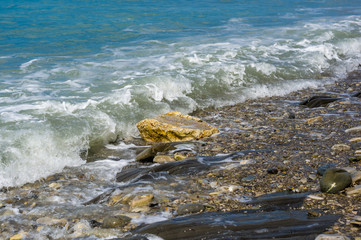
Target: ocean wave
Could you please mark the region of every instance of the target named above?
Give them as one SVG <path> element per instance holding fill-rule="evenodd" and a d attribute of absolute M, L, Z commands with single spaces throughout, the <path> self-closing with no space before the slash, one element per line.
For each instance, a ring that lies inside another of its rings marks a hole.
<path fill-rule="evenodd" d="M 76 166 L 84 163 L 79 154 L 122 137 L 137 136 L 136 121 L 169 111 L 180 111 L 184 113 L 190 113 L 198 109 L 213 106 L 218 107 L 237 103 L 254 98 L 284 94 L 305 88 L 317 87 L 344 77 L 359 67 L 361 60 L 361 49 L 360 16 L 350 16 L 345 18 L 316 20 L 305 22 L 299 22 L 294 26 L 266 28 L 259 28 L 242 35 L 236 28 L 251 28 L 241 19 L 233 18 L 217 29 L 217 34 L 210 37 L 206 35 L 180 37 L 176 39 L 147 41 L 136 46 L 104 47 L 102 52 L 80 58 L 61 57 L 47 57 L 26 59 L 19 67 L 18 71 L 7 73 L 5 79 L 1 82 L 0 125 L 1 136 L 0 143 L 0 186 L 12 186 L 35 180 L 61 170 L 66 166 Z"/>

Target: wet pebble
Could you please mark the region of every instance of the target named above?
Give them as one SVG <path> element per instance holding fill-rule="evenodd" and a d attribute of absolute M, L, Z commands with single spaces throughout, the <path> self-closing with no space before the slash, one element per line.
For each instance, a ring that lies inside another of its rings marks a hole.
<path fill-rule="evenodd" d="M 120 215 L 121 216 L 108 216 L 104 218 L 102 226 L 105 228 L 119 228 L 124 226 L 128 224 L 131 220 L 129 217 Z"/>
<path fill-rule="evenodd" d="M 361 185 L 358 185 L 354 186 L 354 187 L 347 190 L 346 193 L 346 194 L 350 196 L 354 196 L 361 195 Z"/>
<path fill-rule="evenodd" d="M 361 216 L 356 216 L 352 218 L 351 223 L 351 224 L 355 225 L 359 227 L 361 227 Z"/>
<path fill-rule="evenodd" d="M 356 137 L 349 140 L 351 143 L 356 143 L 361 142 L 361 137 Z"/>
<path fill-rule="evenodd" d="M 343 144 L 336 144 L 332 146 L 331 149 L 335 152 L 349 151 L 351 148 L 349 145 Z"/>
<path fill-rule="evenodd" d="M 269 168 L 268 170 L 267 168 L 267 173 L 272 174 L 277 174 L 278 173 L 278 169 L 276 168 Z"/>
<path fill-rule="evenodd" d="M 139 207 L 148 206 L 153 199 L 154 199 L 154 195 L 153 194 L 149 194 L 147 195 L 137 196 L 130 202 L 130 206 L 133 208 Z"/>
<path fill-rule="evenodd" d="M 10 240 L 18 240 L 23 239 L 29 234 L 26 232 L 21 232 L 17 234 L 12 236 L 11 238 L 10 236 Z"/>
<path fill-rule="evenodd" d="M 323 119 L 323 117 L 322 116 L 318 116 L 318 117 L 306 119 L 305 122 L 310 125 L 311 124 L 322 121 Z"/>
<path fill-rule="evenodd" d="M 361 132 L 361 126 L 355 126 L 357 127 L 350 128 L 345 130 L 346 133 L 354 133 Z"/>
<path fill-rule="evenodd" d="M 326 171 L 323 175 L 320 181 L 321 190 L 322 192 L 331 193 L 337 193 L 343 190 L 347 187 L 351 185 L 352 181 L 352 179 L 351 174 L 346 171 L 342 169 L 335 168 L 331 168 Z"/>
<path fill-rule="evenodd" d="M 353 173 L 352 174 L 352 179 L 353 183 L 356 183 L 361 181 L 361 171 L 357 171 Z"/>
<path fill-rule="evenodd" d="M 180 205 L 177 210 L 177 214 L 179 215 L 183 215 L 187 214 L 196 213 L 204 211 L 205 207 L 203 204 L 197 203 L 190 203 L 188 204 Z"/>
<path fill-rule="evenodd" d="M 165 155 L 158 155 L 154 157 L 153 162 L 159 163 L 162 164 L 160 163 L 174 162 L 176 161 L 173 157 Z"/>
<path fill-rule="evenodd" d="M 335 234 L 320 234 L 322 235 L 318 235 L 315 240 L 349 240 L 351 239 L 343 235 Z"/>
<path fill-rule="evenodd" d="M 252 175 L 248 175 L 250 176 L 247 176 L 241 179 L 242 182 L 250 182 L 254 180 L 255 180 L 256 177 Z"/>
<path fill-rule="evenodd" d="M 37 223 L 49 226 L 59 226 L 63 227 L 67 224 L 67 220 L 63 218 L 61 219 L 52 218 L 48 217 L 42 217 L 38 219 L 37 218 Z"/>
<path fill-rule="evenodd" d="M 85 220 L 81 220 L 75 224 L 72 229 L 73 233 L 69 236 L 72 238 L 75 238 L 84 237 L 89 235 L 89 232 L 91 229 L 90 223 Z"/>
<path fill-rule="evenodd" d="M 317 174 L 321 176 L 325 173 L 327 169 L 334 168 L 338 165 L 335 163 L 327 163 L 323 165 L 321 165 L 321 166 L 317 168 Z"/>

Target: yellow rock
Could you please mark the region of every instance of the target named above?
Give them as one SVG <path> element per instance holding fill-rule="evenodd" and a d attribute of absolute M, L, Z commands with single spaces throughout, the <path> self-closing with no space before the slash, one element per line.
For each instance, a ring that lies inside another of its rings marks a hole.
<path fill-rule="evenodd" d="M 318 116 L 318 117 L 307 119 L 304 121 L 308 124 L 312 124 L 316 122 L 322 121 L 323 120 L 322 116 Z"/>
<path fill-rule="evenodd" d="M 21 232 L 17 234 L 12 236 L 11 238 L 10 236 L 10 240 L 15 240 L 24 239 L 22 238 L 26 237 L 27 233 L 25 232 Z"/>
<path fill-rule="evenodd" d="M 130 203 L 128 202 L 134 197 L 130 194 L 125 195 L 121 200 L 121 203 L 124 204 Z"/>
<path fill-rule="evenodd" d="M 121 194 L 116 194 L 112 196 L 111 196 L 108 202 L 109 205 L 112 206 L 117 204 L 122 201 L 123 195 Z"/>
<path fill-rule="evenodd" d="M 145 119 L 137 123 L 137 127 L 142 138 L 149 142 L 170 142 L 183 141 L 196 140 L 204 137 L 208 137 L 220 131 L 216 128 L 211 126 L 198 118 L 193 117 L 186 115 L 184 115 L 179 112 L 170 112 L 165 114 L 158 116 L 152 119 Z"/>
<path fill-rule="evenodd" d="M 179 161 L 183 160 L 187 158 L 187 155 L 186 155 L 182 153 L 177 152 L 177 153 L 174 154 L 174 156 L 175 160 Z"/>
<path fill-rule="evenodd" d="M 175 162 L 176 160 L 170 156 L 164 155 L 157 155 L 159 156 L 155 156 L 153 160 L 153 162 L 160 163 Z"/>
<path fill-rule="evenodd" d="M 153 199 L 154 199 L 154 195 L 153 194 L 149 194 L 147 195 L 137 196 L 130 202 L 130 206 L 133 208 L 137 208 L 141 207 L 148 206 Z"/>

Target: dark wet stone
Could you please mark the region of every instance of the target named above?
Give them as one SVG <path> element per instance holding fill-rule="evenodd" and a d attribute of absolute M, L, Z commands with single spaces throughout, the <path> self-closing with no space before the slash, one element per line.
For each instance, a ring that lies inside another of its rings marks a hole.
<path fill-rule="evenodd" d="M 119 228 L 124 226 L 128 224 L 131 220 L 129 217 L 120 215 L 121 216 L 108 216 L 104 218 L 102 226 L 104 228 Z"/>
<path fill-rule="evenodd" d="M 103 224 L 95 220 L 90 220 L 89 223 L 92 228 L 97 227 L 99 227 Z"/>
<path fill-rule="evenodd" d="M 310 192 L 301 193 L 283 192 L 275 192 L 277 193 L 265 194 L 260 196 L 253 199 L 248 203 L 253 205 L 257 204 L 262 206 L 262 209 L 267 209 L 268 211 L 276 209 L 278 210 L 283 209 L 288 209 L 291 207 L 295 207 L 302 204 L 304 200 L 310 193 Z"/>
<path fill-rule="evenodd" d="M 354 94 L 351 96 L 354 97 L 361 98 L 361 92 L 358 92 Z"/>
<path fill-rule="evenodd" d="M 312 218 L 313 217 L 318 217 L 322 216 L 322 213 L 320 211 L 316 210 L 308 210 L 308 216 Z"/>
<path fill-rule="evenodd" d="M 165 172 L 170 175 L 187 174 L 193 174 L 201 172 L 210 169 L 211 165 L 219 164 L 225 161 L 230 160 L 239 156 L 243 156 L 247 154 L 254 153 L 267 152 L 272 150 L 265 149 L 267 150 L 248 150 L 242 151 L 220 156 L 201 156 L 191 157 L 181 161 L 171 162 L 166 163 L 149 168 L 131 168 L 125 169 L 118 173 L 117 172 L 116 178 L 117 182 L 123 182 L 140 179 L 143 175 L 152 175 L 152 173 L 156 173 Z M 146 176 L 147 180 L 151 178 L 150 176 Z"/>
<path fill-rule="evenodd" d="M 353 163 L 361 161 L 361 156 L 354 156 L 349 158 L 350 163 Z"/>
<path fill-rule="evenodd" d="M 288 116 L 289 119 L 295 119 L 296 117 L 295 113 L 290 112 Z"/>
<path fill-rule="evenodd" d="M 336 98 L 328 96 L 314 96 L 312 97 L 307 99 L 301 102 L 300 105 L 302 105 L 306 106 L 310 108 L 320 107 L 324 107 L 328 105 L 328 104 L 341 99 L 342 98 Z"/>
<path fill-rule="evenodd" d="M 146 149 L 137 155 L 136 158 L 137 161 L 146 162 L 152 162 L 154 158 L 157 154 L 159 152 L 165 152 L 176 149 L 175 148 L 174 145 L 174 143 L 157 143 Z"/>
<path fill-rule="evenodd" d="M 252 175 L 245 177 L 241 179 L 241 181 L 246 182 L 250 182 L 254 180 L 255 178 L 256 180 L 256 177 Z"/>
<path fill-rule="evenodd" d="M 337 193 L 343 190 L 352 184 L 352 178 L 351 174 L 346 171 L 342 169 L 335 168 L 331 168 L 326 171 L 320 181 L 320 185 L 321 189 L 322 192 L 331 193 Z"/>
<path fill-rule="evenodd" d="M 177 212 L 178 215 L 183 215 L 187 214 L 196 213 L 204 211 L 205 207 L 205 206 L 199 203 L 188 203 L 190 204 L 185 204 L 178 207 Z"/>
<path fill-rule="evenodd" d="M 114 191 L 114 189 L 110 189 L 106 191 L 94 198 L 82 204 L 85 205 L 89 205 L 98 203 L 102 203 L 102 201 L 111 195 Z"/>
<path fill-rule="evenodd" d="M 327 215 L 316 218 L 309 218 L 307 211 L 284 211 L 258 212 L 254 210 L 247 210 L 240 212 L 209 212 L 183 217 L 177 217 L 173 219 L 144 226 L 136 229 L 133 233 L 138 234 L 153 234 L 168 240 L 179 239 L 271 239 L 313 239 L 318 235 L 334 224 L 338 220 L 339 216 L 333 215 Z"/>
<path fill-rule="evenodd" d="M 272 174 L 277 174 L 278 173 L 278 169 L 276 168 L 269 168 L 268 170 L 267 168 L 267 173 Z"/>
<path fill-rule="evenodd" d="M 117 182 L 126 182 L 132 180 L 137 179 L 144 174 L 148 172 L 148 169 L 144 168 L 127 168 L 116 174 L 116 178 Z"/>
<path fill-rule="evenodd" d="M 331 168 L 334 168 L 338 165 L 335 163 L 327 163 L 323 165 L 321 165 L 321 166 L 317 168 L 317 174 L 321 176 L 323 175 L 326 171 L 327 170 Z"/>

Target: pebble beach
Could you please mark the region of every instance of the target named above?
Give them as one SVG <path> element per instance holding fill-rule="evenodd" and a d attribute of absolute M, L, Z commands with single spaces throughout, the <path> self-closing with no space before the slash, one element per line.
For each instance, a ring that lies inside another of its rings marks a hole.
<path fill-rule="evenodd" d="M 210 219 L 215 219 L 225 213 L 238 212 L 245 214 L 252 212 L 280 215 L 287 213 L 305 213 L 308 219 L 320 219 L 326 216 L 338 216 L 320 230 L 304 235 L 302 239 L 313 239 L 317 236 L 321 239 L 361 239 L 361 192 L 357 187 L 360 181 L 361 161 L 360 153 L 361 145 L 361 132 L 348 130 L 360 126 L 361 100 L 357 95 L 361 88 L 361 74 L 356 70 L 348 78 L 314 89 L 305 89 L 283 96 L 276 96 L 249 100 L 235 105 L 198 111 L 191 114 L 218 128 L 220 133 L 208 138 L 182 144 L 178 153 L 191 157 L 220 157 L 220 161 L 207 167 L 188 172 L 177 169 L 170 175 L 155 174 L 133 175 L 123 181 L 122 172 L 131 169 L 150 169 L 162 164 L 134 162 L 135 156 L 149 145 L 140 139 L 128 138 L 100 150 L 88 158 L 88 163 L 78 167 L 66 167 L 62 172 L 19 187 L 2 188 L 0 194 L 1 239 L 161 239 L 172 239 L 166 233 L 158 235 L 148 225 L 169 221 L 182 215 L 191 216 L 214 213 Z M 324 193 L 320 191 L 320 168 L 343 168 L 354 176 L 352 185 L 336 194 Z M 311 96 L 333 96 L 340 99 L 321 107 L 311 108 L 299 105 Z M 199 235 L 183 239 L 217 239 L 217 234 L 207 238 L 207 230 L 201 230 Z M 301 239 L 302 233 L 290 236 L 286 239 Z M 267 224 L 254 231 L 258 233 L 263 232 Z M 231 158 L 223 157 L 233 153 L 240 153 Z M 120 144 L 126 145 L 127 149 L 116 148 Z M 121 163 L 125 159 L 129 159 L 126 167 Z M 90 172 L 88 165 L 94 166 Z M 221 230 L 218 237 L 224 236 Z M 278 238 L 270 233 L 269 237 Z M 282 227 L 282 221 L 276 228 Z M 98 163 L 100 168 L 93 168 Z M 197 225 L 197 220 L 192 224 Z"/>

